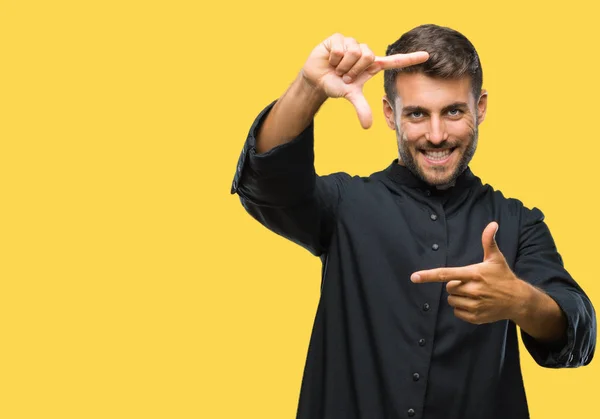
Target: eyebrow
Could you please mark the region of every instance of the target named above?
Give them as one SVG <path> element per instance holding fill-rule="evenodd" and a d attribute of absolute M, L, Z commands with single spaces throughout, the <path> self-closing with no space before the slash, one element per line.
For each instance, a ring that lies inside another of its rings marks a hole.
<path fill-rule="evenodd" d="M 405 113 L 420 112 L 424 113 L 428 113 L 431 111 L 421 106 L 405 106 L 407 107 L 403 107 L 402 112 Z M 448 105 L 442 109 L 442 113 L 443 113 L 451 109 L 457 109 L 455 108 L 464 109 L 468 109 L 468 104 L 465 102 L 455 102 L 449 105 Z"/>

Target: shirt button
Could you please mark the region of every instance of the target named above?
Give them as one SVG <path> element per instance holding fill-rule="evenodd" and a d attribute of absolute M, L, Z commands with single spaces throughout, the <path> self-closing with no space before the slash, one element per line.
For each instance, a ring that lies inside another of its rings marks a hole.
<path fill-rule="evenodd" d="M 436 214 L 431 214 L 430 216 L 431 220 L 436 221 L 438 217 Z"/>
<path fill-rule="evenodd" d="M 424 303 L 422 309 L 423 307 L 423 311 L 428 311 L 430 309 L 430 305 L 428 303 Z"/>
<path fill-rule="evenodd" d="M 413 379 L 414 381 L 418 381 L 420 378 L 420 374 L 418 373 L 414 373 L 413 375 Z"/>
<path fill-rule="evenodd" d="M 430 190 L 426 190 L 425 192 L 426 196 L 431 196 L 431 191 Z"/>
<path fill-rule="evenodd" d="M 418 342 L 419 346 L 425 346 L 426 341 L 424 340 L 426 339 L 421 338 Z"/>
<path fill-rule="evenodd" d="M 411 408 L 412 409 L 408 409 L 407 413 L 409 417 L 413 417 L 415 414 L 415 410 Z"/>
<path fill-rule="evenodd" d="M 435 242 L 432 246 L 432 248 L 435 252 L 436 251 L 439 249 L 439 245 L 436 243 Z"/>

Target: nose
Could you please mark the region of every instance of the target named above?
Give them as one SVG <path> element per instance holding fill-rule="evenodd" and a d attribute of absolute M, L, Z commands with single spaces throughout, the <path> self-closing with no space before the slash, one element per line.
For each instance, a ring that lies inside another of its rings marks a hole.
<path fill-rule="evenodd" d="M 428 133 L 425 135 L 426 139 L 432 143 L 437 144 L 441 143 L 447 140 L 448 136 L 445 125 L 443 119 L 435 115 L 430 118 L 429 129 Z"/>

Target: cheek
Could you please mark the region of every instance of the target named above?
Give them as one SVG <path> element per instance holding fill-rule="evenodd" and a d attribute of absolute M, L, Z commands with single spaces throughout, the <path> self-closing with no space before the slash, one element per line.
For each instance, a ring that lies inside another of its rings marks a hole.
<path fill-rule="evenodd" d="M 412 124 L 406 123 L 401 125 L 402 133 L 402 140 L 410 145 L 413 145 L 426 135 L 426 131 L 424 128 L 424 124 Z"/>
<path fill-rule="evenodd" d="M 447 129 L 449 136 L 463 140 L 469 140 L 474 133 L 475 125 L 472 119 L 461 119 L 463 120 L 453 122 L 448 124 Z"/>

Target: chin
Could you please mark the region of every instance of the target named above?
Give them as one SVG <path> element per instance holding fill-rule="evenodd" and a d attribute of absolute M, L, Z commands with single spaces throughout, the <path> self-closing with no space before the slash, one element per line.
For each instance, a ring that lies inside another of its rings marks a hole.
<path fill-rule="evenodd" d="M 431 178 L 427 179 L 427 183 L 432 186 L 438 187 L 447 186 L 451 186 L 452 182 L 454 181 L 452 177 L 448 177 L 446 178 Z"/>
<path fill-rule="evenodd" d="M 456 172 L 457 168 L 455 167 L 450 170 L 443 171 L 443 174 L 433 173 L 430 170 L 428 171 L 421 169 L 422 178 L 429 184 L 433 186 L 445 186 L 450 184 L 455 181 L 457 176 Z"/>
<path fill-rule="evenodd" d="M 441 167 L 434 168 L 425 166 L 421 166 L 420 171 L 424 174 L 426 178 L 439 181 L 446 179 L 450 179 L 455 172 L 457 167 L 449 167 L 439 168 Z"/>

